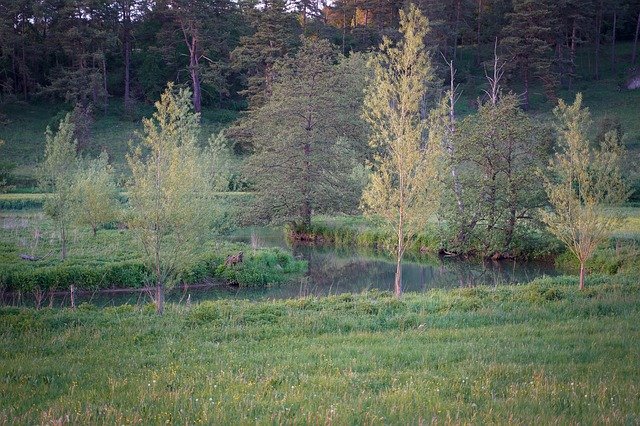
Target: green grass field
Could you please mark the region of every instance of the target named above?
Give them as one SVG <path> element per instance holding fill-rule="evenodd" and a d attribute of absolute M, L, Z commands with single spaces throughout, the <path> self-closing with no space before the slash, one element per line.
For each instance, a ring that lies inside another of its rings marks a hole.
<path fill-rule="evenodd" d="M 386 292 L 273 302 L 209 301 L 190 308 L 172 305 L 163 317 L 155 316 L 150 309 L 127 306 L 106 309 L 50 310 L 0 309 L 0 423 L 147 424 L 273 424 L 378 424 L 468 423 L 563 424 L 593 423 L 634 424 L 640 421 L 640 287 L 637 280 L 618 278 L 592 279 L 588 291 L 578 292 L 575 279 L 561 278 L 515 287 L 465 289 L 404 295 L 399 301 Z"/>

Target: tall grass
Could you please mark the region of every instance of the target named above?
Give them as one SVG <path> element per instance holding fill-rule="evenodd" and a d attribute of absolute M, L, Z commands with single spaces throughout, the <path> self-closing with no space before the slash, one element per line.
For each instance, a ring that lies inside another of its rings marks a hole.
<path fill-rule="evenodd" d="M 519 287 L 475 288 L 404 295 L 399 301 L 386 292 L 269 302 L 223 301 L 201 303 L 190 309 L 173 305 L 159 318 L 150 309 L 127 306 L 106 309 L 52 310 L 0 309 L 0 423 L 158 424 L 163 423 L 216 424 L 315 423 L 355 424 L 488 423 L 565 424 L 588 423 L 637 423 L 640 419 L 640 345 L 640 286 L 632 280 L 599 284 L 579 293 L 573 279 L 562 278 L 555 281 L 545 280 Z"/>

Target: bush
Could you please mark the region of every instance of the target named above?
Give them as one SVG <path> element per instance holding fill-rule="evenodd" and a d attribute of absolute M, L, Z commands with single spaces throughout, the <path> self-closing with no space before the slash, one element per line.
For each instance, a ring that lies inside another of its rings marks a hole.
<path fill-rule="evenodd" d="M 140 262 L 116 262 L 101 266 L 91 265 L 63 264 L 47 267 L 16 267 L 11 270 L 5 271 L 0 276 L 0 281 L 8 291 L 47 291 L 59 289 L 66 289 L 73 285 L 77 288 L 91 290 L 115 288 L 139 288 L 145 283 L 148 276 L 148 272 L 145 266 Z"/>
<path fill-rule="evenodd" d="M 292 276 L 300 273 L 306 270 L 306 262 L 294 259 L 290 254 L 279 249 L 264 249 L 254 253 L 246 254 L 243 262 L 232 266 L 227 266 L 223 261 L 215 268 L 213 276 L 220 279 L 242 286 L 258 286 L 274 284 L 281 284 L 290 280 Z"/>

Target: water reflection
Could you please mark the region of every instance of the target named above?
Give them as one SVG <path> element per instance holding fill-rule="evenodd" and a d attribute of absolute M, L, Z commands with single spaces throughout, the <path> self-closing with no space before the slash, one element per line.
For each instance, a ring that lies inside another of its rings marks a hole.
<path fill-rule="evenodd" d="M 249 244 L 255 248 L 268 247 L 281 247 L 291 249 L 296 257 L 306 260 L 309 266 L 306 274 L 295 282 L 288 285 L 263 288 L 240 288 L 211 283 L 198 287 L 176 288 L 166 293 L 167 302 L 185 304 L 205 300 L 236 298 L 256 300 L 292 298 L 308 296 L 321 296 L 351 292 L 358 293 L 372 289 L 393 291 L 395 264 L 392 260 L 383 256 L 351 250 L 308 246 L 289 246 L 281 229 L 267 228 L 247 228 L 231 236 L 231 240 Z M 436 288 L 469 287 L 479 285 L 494 286 L 527 282 L 539 276 L 558 274 L 552 264 L 528 262 L 478 262 L 433 258 L 425 258 L 418 261 L 408 261 L 403 264 L 403 288 L 405 292 L 421 292 Z M 152 302 L 151 294 L 145 291 L 129 292 L 119 292 L 110 293 L 96 292 L 80 292 L 76 299 L 78 304 L 85 302 L 100 306 L 118 305 L 127 303 L 140 305 Z M 16 306 L 33 305 L 33 296 L 16 293 L 2 297 L 5 304 Z M 69 304 L 69 294 L 64 292 L 51 296 L 43 302 L 43 306 L 61 307 Z"/>

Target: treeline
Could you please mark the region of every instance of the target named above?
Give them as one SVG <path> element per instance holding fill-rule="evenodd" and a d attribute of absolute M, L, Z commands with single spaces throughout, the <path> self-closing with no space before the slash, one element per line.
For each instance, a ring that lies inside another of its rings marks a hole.
<path fill-rule="evenodd" d="M 407 5 L 402 1 L 373 0 L 106 0 L 0 0 L 0 93 L 3 99 L 31 100 L 37 97 L 50 97 L 76 103 L 104 106 L 113 97 L 122 98 L 126 107 L 131 108 L 135 102 L 151 102 L 159 97 L 168 81 L 190 85 L 196 112 L 205 106 L 243 109 L 260 105 L 270 94 L 276 60 L 296 53 L 302 45 L 300 35 L 328 40 L 345 55 L 377 47 L 385 35 L 397 40 L 399 36 L 399 11 Z M 638 31 L 640 27 L 640 0 L 419 0 L 416 5 L 430 21 L 432 30 L 424 41 L 432 50 L 441 52 L 448 60 L 457 59 L 460 46 L 475 46 L 475 64 L 491 59 L 491 51 L 482 47 L 498 41 L 503 57 L 508 58 L 507 77 L 524 87 L 524 105 L 528 105 L 528 86 L 535 83 L 543 85 L 546 96 L 554 100 L 557 87 L 572 85 L 582 66 L 581 75 L 597 79 L 614 67 L 618 59 L 616 45 L 620 40 L 633 41 L 632 63 L 636 64 Z M 579 65 L 576 57 L 579 46 L 588 46 L 589 60 Z"/>

